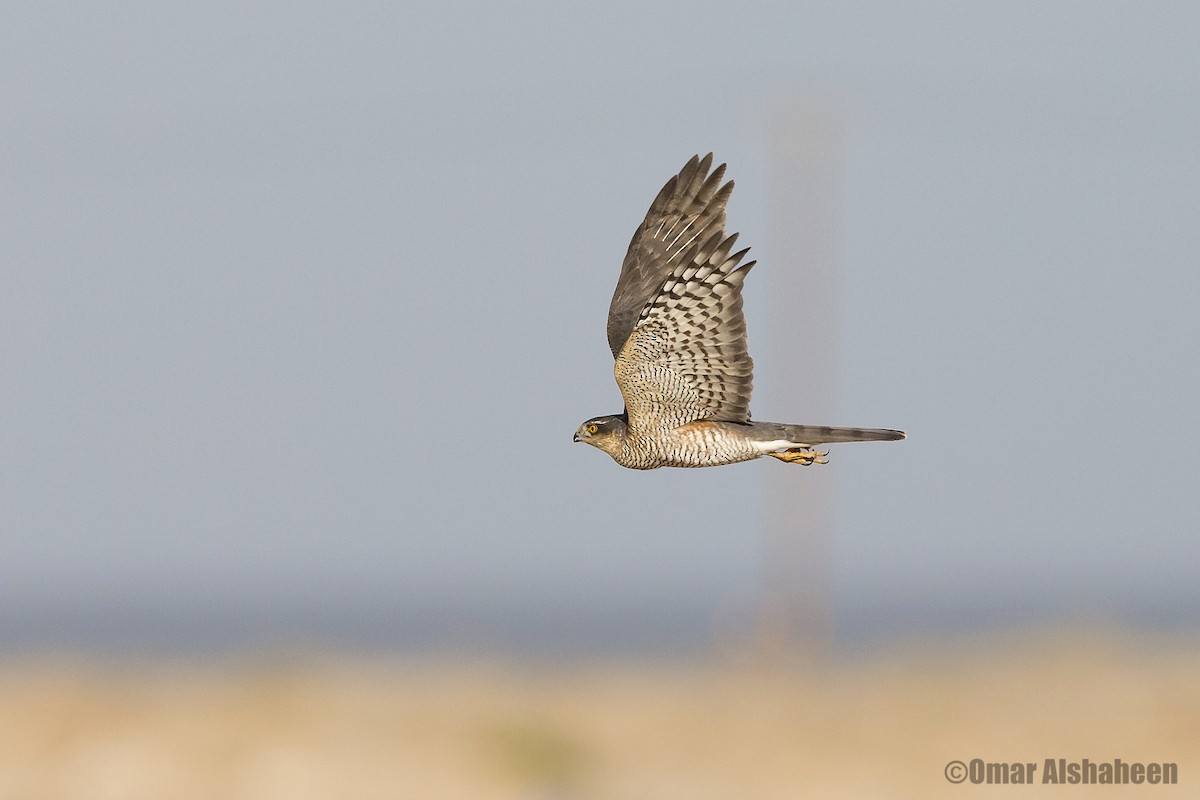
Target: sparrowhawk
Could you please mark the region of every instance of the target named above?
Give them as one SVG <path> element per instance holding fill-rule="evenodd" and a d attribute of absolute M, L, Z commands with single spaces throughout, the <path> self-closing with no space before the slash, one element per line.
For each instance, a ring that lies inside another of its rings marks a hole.
<path fill-rule="evenodd" d="M 663 186 L 631 240 L 609 309 L 607 335 L 615 361 L 614 376 L 626 404 L 623 414 L 591 418 L 580 426 L 573 437 L 605 451 L 620 465 L 635 469 L 718 466 L 768 455 L 793 464 L 825 463 L 826 452 L 813 449 L 816 444 L 904 439 L 905 433 L 894 430 L 832 427 L 751 421 L 749 409 L 753 365 L 747 349 L 740 288 L 754 261 L 741 263 L 749 248 L 730 254 L 738 234 L 725 234 L 725 207 L 735 184 L 722 182 L 726 165 L 712 169 L 712 153 L 702 158 L 694 156 Z"/>

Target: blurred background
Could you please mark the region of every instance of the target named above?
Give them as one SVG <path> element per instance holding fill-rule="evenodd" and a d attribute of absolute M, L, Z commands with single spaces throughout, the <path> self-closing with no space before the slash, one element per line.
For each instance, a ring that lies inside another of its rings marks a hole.
<path fill-rule="evenodd" d="M 1200 10 L 1190 3 L 909 3 L 607 4 L 602 6 L 330 3 L 87 4 L 10 3 L 0 34 L 0 696 L 0 797 L 534 797 L 927 796 L 964 791 L 941 776 L 947 760 L 1079 758 L 1180 762 L 1180 788 L 1196 792 L 1200 657 L 1200 314 Z M 826 468 L 753 462 L 717 470 L 630 472 L 568 438 L 584 418 L 621 409 L 604 335 L 606 309 L 627 242 L 658 189 L 693 154 L 713 151 L 737 182 L 728 221 L 760 263 L 745 286 L 757 419 L 906 429 L 903 444 L 837 446 Z"/>

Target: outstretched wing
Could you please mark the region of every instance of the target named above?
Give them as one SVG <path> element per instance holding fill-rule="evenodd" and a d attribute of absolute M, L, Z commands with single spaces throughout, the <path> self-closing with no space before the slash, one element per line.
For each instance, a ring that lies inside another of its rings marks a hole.
<path fill-rule="evenodd" d="M 746 347 L 746 330 L 742 307 L 741 284 L 755 262 L 740 263 L 748 249 L 729 254 L 738 235 L 725 236 L 720 230 L 691 245 L 680 257 L 672 260 L 673 268 L 658 292 L 644 308 L 617 358 L 614 374 L 625 401 L 630 428 L 675 427 L 699 419 L 748 423 L 753 364 Z"/>
<path fill-rule="evenodd" d="M 683 255 L 698 242 L 724 231 L 725 206 L 733 187 L 732 181 L 720 187 L 725 171 L 724 163 L 709 173 L 713 158 L 711 153 L 702 159 L 694 155 L 676 176 L 668 181 L 652 203 L 645 219 L 632 237 L 610 305 L 607 327 L 608 339 L 614 358 L 619 354 L 646 306 L 656 295 Z"/>

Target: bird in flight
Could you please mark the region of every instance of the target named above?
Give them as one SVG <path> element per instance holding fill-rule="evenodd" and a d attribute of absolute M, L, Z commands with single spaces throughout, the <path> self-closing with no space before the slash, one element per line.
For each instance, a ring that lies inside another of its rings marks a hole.
<path fill-rule="evenodd" d="M 767 456 L 798 464 L 826 463 L 827 452 L 814 449 L 818 444 L 905 439 L 903 431 L 820 426 L 751 421 L 749 409 L 753 363 L 747 349 L 740 288 L 754 261 L 741 263 L 749 248 L 730 254 L 738 235 L 725 233 L 725 208 L 735 184 L 723 183 L 726 165 L 712 169 L 712 153 L 702 158 L 693 155 L 678 174 L 666 182 L 631 240 L 609 309 L 606 335 L 615 360 L 615 378 L 626 405 L 623 414 L 590 418 L 579 427 L 573 438 L 603 450 L 622 466 L 635 469 L 718 466 Z"/>

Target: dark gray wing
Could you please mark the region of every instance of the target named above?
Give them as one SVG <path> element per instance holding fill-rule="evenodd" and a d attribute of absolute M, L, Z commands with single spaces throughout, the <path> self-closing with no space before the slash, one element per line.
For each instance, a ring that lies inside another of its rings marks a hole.
<path fill-rule="evenodd" d="M 713 157 L 711 153 L 702 158 L 694 155 L 676 176 L 668 181 L 652 203 L 645 219 L 632 238 L 610 306 L 607 327 L 609 345 L 615 359 L 629 337 L 647 304 L 657 296 L 663 284 L 679 264 L 679 259 L 697 244 L 705 242 L 718 234 L 718 242 L 724 239 L 725 207 L 734 185 L 732 181 L 720 186 L 726 167 L 723 163 L 710 173 Z"/>

